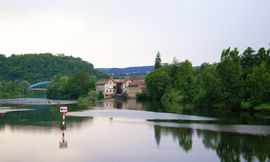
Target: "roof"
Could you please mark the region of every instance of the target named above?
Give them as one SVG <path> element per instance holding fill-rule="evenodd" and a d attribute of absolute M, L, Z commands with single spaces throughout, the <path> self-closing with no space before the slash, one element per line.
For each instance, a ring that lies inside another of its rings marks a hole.
<path fill-rule="evenodd" d="M 102 80 L 98 80 L 96 83 L 96 85 L 104 85 L 111 79 L 100 79 Z"/>
<path fill-rule="evenodd" d="M 131 86 L 144 86 L 145 84 L 145 80 L 143 79 L 138 80 L 140 79 L 136 80 L 133 80 L 130 85 Z"/>
<path fill-rule="evenodd" d="M 145 78 L 143 77 L 136 77 L 128 79 L 132 81 L 141 80 L 145 80 Z"/>
<path fill-rule="evenodd" d="M 116 83 L 123 83 L 125 81 L 122 79 L 114 79 L 112 80 Z"/>
<path fill-rule="evenodd" d="M 128 82 L 126 81 L 131 81 L 131 85 L 130 83 L 131 86 L 141 85 L 145 85 L 145 81 L 144 77 L 137 77 L 135 78 L 118 79 L 111 79 L 113 78 L 109 79 L 102 79 L 97 81 L 96 84 L 97 85 L 105 85 L 110 80 L 117 84 L 120 84 L 118 83 L 122 84 Z"/>

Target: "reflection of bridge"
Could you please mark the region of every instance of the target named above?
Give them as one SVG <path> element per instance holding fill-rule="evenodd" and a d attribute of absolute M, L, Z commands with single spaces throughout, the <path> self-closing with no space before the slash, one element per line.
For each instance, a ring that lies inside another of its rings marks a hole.
<path fill-rule="evenodd" d="M 31 87 L 28 87 L 35 91 L 46 91 L 46 88 L 41 88 L 41 86 L 50 84 L 52 82 L 50 81 L 45 81 L 41 82 L 35 83 L 29 86 Z"/>

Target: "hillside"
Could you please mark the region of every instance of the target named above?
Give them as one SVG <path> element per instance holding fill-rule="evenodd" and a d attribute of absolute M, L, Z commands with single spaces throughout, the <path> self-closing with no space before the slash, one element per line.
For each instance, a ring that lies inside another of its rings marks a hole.
<path fill-rule="evenodd" d="M 4 55 L 0 54 L 0 81 L 7 81 L 26 80 L 32 83 L 41 81 L 52 80 L 53 76 L 59 75 L 63 76 L 64 75 L 68 76 L 73 74 L 76 72 L 81 71 L 86 72 L 93 76 L 97 78 L 101 78 L 106 77 L 106 74 L 94 69 L 92 64 L 79 58 L 75 58 L 71 56 L 60 55 L 56 56 L 49 53 L 42 54 L 31 54 L 15 55 L 11 55 L 9 58 Z"/>
<path fill-rule="evenodd" d="M 144 76 L 149 72 L 153 70 L 154 70 L 154 66 L 138 66 L 140 67 L 135 67 L 119 68 L 102 68 L 96 69 L 107 74 L 111 74 L 115 76 L 121 77 L 138 76 Z"/>

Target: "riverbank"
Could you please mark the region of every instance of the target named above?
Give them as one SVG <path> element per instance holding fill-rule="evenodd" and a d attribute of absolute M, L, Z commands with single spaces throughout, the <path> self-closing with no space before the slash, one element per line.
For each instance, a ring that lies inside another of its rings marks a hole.
<path fill-rule="evenodd" d="M 75 104 L 78 102 L 75 100 L 55 100 L 49 99 L 33 98 L 17 98 L 15 99 L 0 99 L 0 104 L 13 104 L 30 105 L 60 105 L 71 104 Z"/>

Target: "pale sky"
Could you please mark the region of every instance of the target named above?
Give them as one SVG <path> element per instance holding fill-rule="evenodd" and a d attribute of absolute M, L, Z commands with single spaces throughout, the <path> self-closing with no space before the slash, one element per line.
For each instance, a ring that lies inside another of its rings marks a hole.
<path fill-rule="evenodd" d="M 270 0 L 0 0 L 0 52 L 7 55 L 29 53 L 40 53 L 49 52 L 54 54 L 61 53 L 81 58 L 92 63 L 96 67 L 123 67 L 149 65 L 153 65 L 156 53 L 160 50 L 162 62 L 172 62 L 173 57 L 177 57 L 180 62 L 188 58 L 195 65 L 199 65 L 204 62 L 214 63 L 220 61 L 220 54 L 223 49 L 229 47 L 238 47 L 241 52 L 247 47 L 250 46 L 256 50 L 261 47 L 269 48 L 270 38 Z"/>

